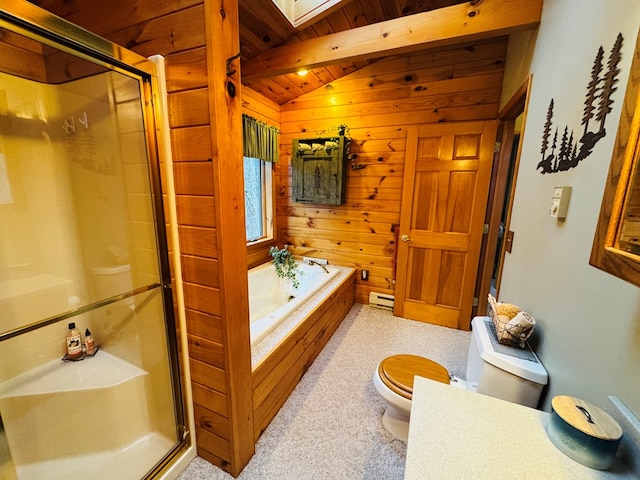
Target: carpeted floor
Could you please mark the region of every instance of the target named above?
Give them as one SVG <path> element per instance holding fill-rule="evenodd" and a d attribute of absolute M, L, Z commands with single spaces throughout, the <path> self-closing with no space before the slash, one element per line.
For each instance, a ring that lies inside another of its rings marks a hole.
<path fill-rule="evenodd" d="M 445 366 L 450 373 L 463 378 L 470 333 L 394 317 L 391 313 L 362 305 L 355 305 L 341 325 L 257 443 L 255 454 L 238 478 L 242 480 L 305 480 L 309 479 L 354 480 L 391 480 L 403 478 L 406 446 L 389 435 L 380 423 L 385 406 L 373 386 L 372 375 L 379 361 L 392 354 L 411 353 L 425 356 Z M 232 480 L 231 476 L 200 458 L 195 458 L 178 480 Z"/>

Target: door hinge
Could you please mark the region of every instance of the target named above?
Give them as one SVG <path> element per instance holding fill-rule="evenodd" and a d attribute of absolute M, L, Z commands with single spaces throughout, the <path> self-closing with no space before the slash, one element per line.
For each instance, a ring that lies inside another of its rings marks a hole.
<path fill-rule="evenodd" d="M 501 146 L 501 142 L 495 142 L 494 147 L 494 153 L 496 153 L 500 151 Z"/>
<path fill-rule="evenodd" d="M 489 225 L 485 223 L 483 226 L 483 234 L 485 235 L 489 233 Z"/>
<path fill-rule="evenodd" d="M 472 306 L 475 307 L 477 307 L 479 303 L 479 301 L 478 297 L 473 297 L 473 302 Z"/>

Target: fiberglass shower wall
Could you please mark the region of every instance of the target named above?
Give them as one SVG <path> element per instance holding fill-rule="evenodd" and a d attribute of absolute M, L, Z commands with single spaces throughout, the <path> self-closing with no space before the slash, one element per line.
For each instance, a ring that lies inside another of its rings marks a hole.
<path fill-rule="evenodd" d="M 0 75 L 0 413 L 0 479 L 85 478 L 90 470 L 92 478 L 142 479 L 182 444 L 183 423 L 172 306 L 167 290 L 168 254 L 163 236 L 164 222 L 156 204 L 160 194 L 155 188 L 145 118 L 144 88 L 141 78 L 101 63 L 89 61 L 0 28 L 0 39 L 9 39 L 13 45 L 1 44 Z M 97 354 L 78 362 L 63 362 L 67 324 L 73 321 L 83 334 L 88 327 L 100 348 Z M 7 60 L 6 52 L 19 52 L 14 62 Z M 27 59 L 31 63 L 14 66 Z"/>

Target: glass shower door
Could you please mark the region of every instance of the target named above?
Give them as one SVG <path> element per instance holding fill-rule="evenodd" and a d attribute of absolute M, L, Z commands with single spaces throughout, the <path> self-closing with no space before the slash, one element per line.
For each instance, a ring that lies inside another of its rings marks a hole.
<path fill-rule="evenodd" d="M 4 11 L 0 15 L 0 479 L 136 479 L 153 477 L 186 443 L 170 276 L 151 98 L 151 75 L 139 65 L 132 67 L 118 57 L 111 59 L 103 42 L 96 48 L 23 23 L 15 24 Z M 96 350 L 89 349 L 73 360 L 67 354 L 67 337 L 71 326 L 95 340 Z"/>

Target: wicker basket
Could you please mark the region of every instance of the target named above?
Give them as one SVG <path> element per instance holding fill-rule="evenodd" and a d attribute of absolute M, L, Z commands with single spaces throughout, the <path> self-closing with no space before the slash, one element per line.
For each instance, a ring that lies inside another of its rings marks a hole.
<path fill-rule="evenodd" d="M 496 312 L 496 300 L 489 294 L 489 314 L 495 326 L 498 341 L 503 344 L 520 348 L 524 348 L 526 340 L 530 337 L 533 332 L 535 325 L 535 321 L 533 317 L 527 313 L 522 311 L 518 313 L 515 317 L 510 318 L 505 315 L 498 315 Z"/>

